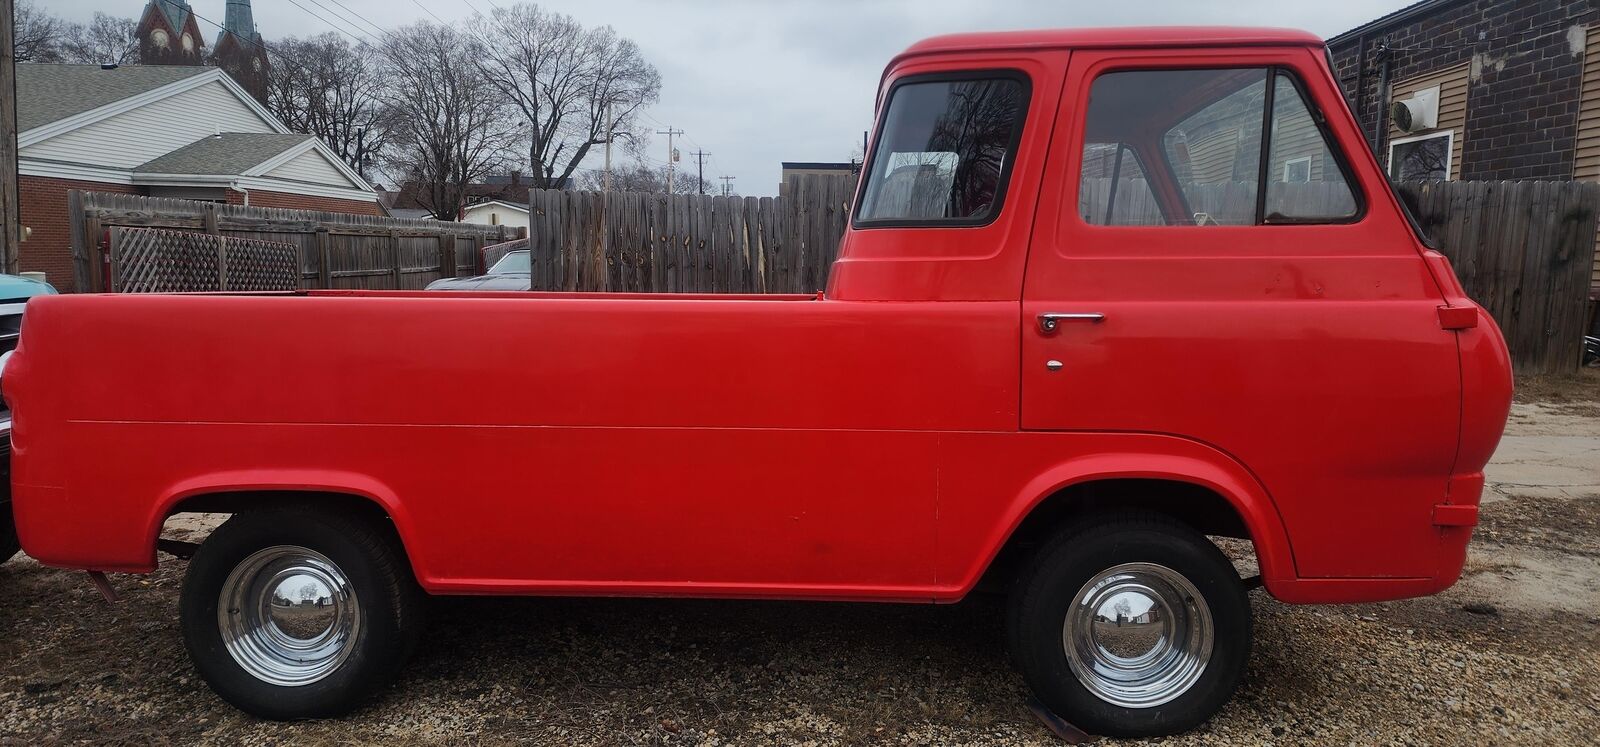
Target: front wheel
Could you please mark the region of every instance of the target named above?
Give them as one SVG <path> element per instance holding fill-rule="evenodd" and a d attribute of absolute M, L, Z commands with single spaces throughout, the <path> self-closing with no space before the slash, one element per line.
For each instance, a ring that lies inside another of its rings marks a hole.
<path fill-rule="evenodd" d="M 182 589 L 179 611 L 185 643 L 197 670 L 218 695 L 240 709 L 260 717 L 283 720 L 335 716 L 353 709 L 391 680 L 414 647 L 421 625 L 422 593 L 413 579 L 398 541 L 385 525 L 360 515 L 311 511 L 270 510 L 237 514 L 211 534 L 192 557 Z"/>
<path fill-rule="evenodd" d="M 1039 701 L 1070 722 L 1090 732 L 1119 737 L 1163 736 L 1185 731 L 1212 717 L 1231 697 L 1245 669 L 1251 641 L 1251 614 L 1247 592 L 1230 562 L 1204 535 L 1164 517 L 1140 514 L 1087 525 L 1057 536 L 1035 555 L 1012 591 L 1008 624 L 1011 654 Z"/>

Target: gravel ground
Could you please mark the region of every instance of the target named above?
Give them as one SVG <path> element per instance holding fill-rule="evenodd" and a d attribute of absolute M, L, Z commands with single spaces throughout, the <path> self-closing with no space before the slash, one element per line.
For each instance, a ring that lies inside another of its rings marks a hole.
<path fill-rule="evenodd" d="M 105 605 L 81 575 L 48 569 L 21 558 L 0 567 L 0 744 L 78 743 L 308 743 L 791 744 L 1057 744 L 1025 707 L 1025 690 L 1004 659 L 999 599 L 978 597 L 949 607 L 759 602 L 444 598 L 433 600 L 431 625 L 401 681 L 375 704 L 343 720 L 283 724 L 259 721 L 234 711 L 209 692 L 186 661 L 176 623 L 177 591 L 185 564 L 171 561 L 150 577 L 113 577 L 125 599 Z M 1600 495 L 1518 495 L 1508 483 L 1486 508 L 1462 583 L 1433 598 L 1359 606 L 1287 606 L 1255 592 L 1256 642 L 1244 688 L 1220 716 L 1195 732 L 1151 744 L 1499 744 L 1588 745 L 1600 743 Z M 1561 417 L 1587 421 L 1600 435 L 1600 413 L 1583 404 L 1519 405 L 1511 433 L 1536 433 Z M 1570 457 L 1589 460 L 1600 450 L 1598 440 Z"/>

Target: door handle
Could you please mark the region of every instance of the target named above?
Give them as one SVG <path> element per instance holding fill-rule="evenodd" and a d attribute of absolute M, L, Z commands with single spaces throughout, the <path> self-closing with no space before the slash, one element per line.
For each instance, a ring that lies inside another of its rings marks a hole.
<path fill-rule="evenodd" d="M 1084 321 L 1092 323 L 1098 323 L 1103 321 L 1106 315 L 1096 312 L 1066 313 L 1047 312 L 1039 314 L 1037 318 L 1040 332 L 1046 334 L 1050 334 L 1056 332 L 1061 321 Z"/>

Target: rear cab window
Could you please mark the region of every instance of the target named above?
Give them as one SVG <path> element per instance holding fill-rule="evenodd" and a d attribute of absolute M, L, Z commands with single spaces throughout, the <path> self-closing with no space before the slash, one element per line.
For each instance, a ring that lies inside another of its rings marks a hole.
<path fill-rule="evenodd" d="M 1347 165 L 1332 148 L 1320 114 L 1310 106 L 1291 73 L 1276 67 L 1116 71 L 1102 74 L 1092 83 L 1079 188 L 1079 214 L 1085 223 L 1114 226 L 1194 226 L 1348 222 L 1360 216 L 1360 202 L 1349 181 Z M 1106 167 L 1106 153 L 1116 153 L 1109 173 Z"/>
<path fill-rule="evenodd" d="M 975 226 L 987 224 L 999 214 L 1025 120 L 1030 92 L 1028 78 L 1015 71 L 979 71 L 911 76 L 896 82 L 890 91 L 856 211 L 853 227 L 903 226 Z"/>

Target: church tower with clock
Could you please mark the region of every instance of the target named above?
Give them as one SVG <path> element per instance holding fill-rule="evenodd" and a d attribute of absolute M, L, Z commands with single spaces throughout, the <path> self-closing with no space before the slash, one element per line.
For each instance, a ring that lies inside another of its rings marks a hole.
<path fill-rule="evenodd" d="M 136 33 L 139 41 L 140 65 L 204 65 L 204 43 L 195 17 L 186 0 L 149 0 L 138 24 Z"/>
<path fill-rule="evenodd" d="M 266 102 L 269 61 L 261 38 L 255 27 L 250 0 L 226 0 L 223 26 L 208 54 L 199 29 L 198 19 L 187 0 L 148 0 L 136 30 L 140 47 L 140 65 L 196 65 L 213 64 L 221 68 L 258 101 Z"/>

